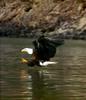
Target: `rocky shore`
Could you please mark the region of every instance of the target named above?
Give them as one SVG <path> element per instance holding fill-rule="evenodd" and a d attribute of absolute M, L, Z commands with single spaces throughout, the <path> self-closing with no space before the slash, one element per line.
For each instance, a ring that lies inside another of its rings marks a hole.
<path fill-rule="evenodd" d="M 14 0 L 0 0 L 0 36 L 15 37 L 27 37 L 27 38 L 31 37 L 35 37 L 41 35 L 39 34 L 44 34 L 49 36 L 53 36 L 57 38 L 74 39 L 81 39 L 86 40 L 86 0 Z"/>

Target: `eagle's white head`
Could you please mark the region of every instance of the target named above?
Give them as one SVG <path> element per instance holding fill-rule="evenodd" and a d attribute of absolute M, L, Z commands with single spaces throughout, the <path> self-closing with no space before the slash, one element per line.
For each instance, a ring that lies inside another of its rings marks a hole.
<path fill-rule="evenodd" d="M 20 51 L 22 52 L 27 52 L 29 54 L 33 54 L 33 49 L 31 48 L 25 48 Z"/>

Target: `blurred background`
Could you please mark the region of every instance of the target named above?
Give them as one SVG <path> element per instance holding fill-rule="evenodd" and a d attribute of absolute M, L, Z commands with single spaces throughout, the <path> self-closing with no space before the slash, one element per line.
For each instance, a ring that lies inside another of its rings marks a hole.
<path fill-rule="evenodd" d="M 0 0 L 0 36 L 17 37 L 32 37 L 37 36 L 40 34 L 44 33 L 52 36 L 53 35 L 57 36 L 60 35 L 60 37 L 65 38 L 82 39 L 86 39 L 86 0 L 50 0 Z"/>

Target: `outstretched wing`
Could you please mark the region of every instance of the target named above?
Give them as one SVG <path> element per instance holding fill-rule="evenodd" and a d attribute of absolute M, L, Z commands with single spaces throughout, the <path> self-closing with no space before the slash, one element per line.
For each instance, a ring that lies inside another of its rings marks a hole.
<path fill-rule="evenodd" d="M 48 45 L 57 47 L 64 44 L 64 40 L 62 39 L 57 39 L 46 37 L 42 36 L 38 38 L 38 42 L 45 45 Z"/>
<path fill-rule="evenodd" d="M 46 61 L 50 60 L 50 58 L 54 57 L 56 53 L 56 48 L 64 43 L 64 40 L 58 39 L 59 40 L 55 39 L 53 39 L 46 37 L 42 36 L 40 37 L 35 41 L 33 43 L 36 51 L 38 52 L 40 60 Z"/>

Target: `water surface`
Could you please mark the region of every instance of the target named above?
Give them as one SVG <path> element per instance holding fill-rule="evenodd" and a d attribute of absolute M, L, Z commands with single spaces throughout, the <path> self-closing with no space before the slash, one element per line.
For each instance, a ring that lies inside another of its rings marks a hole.
<path fill-rule="evenodd" d="M 70 40 L 66 40 L 64 45 L 58 48 L 57 47 L 57 52 L 56 56 L 51 60 L 59 62 L 55 65 L 51 65 L 46 67 L 39 67 L 35 66 L 35 68 L 28 67 L 27 65 L 21 64 L 20 59 L 21 55 L 20 50 L 23 48 L 28 47 L 32 47 L 31 42 L 33 40 L 29 39 L 25 39 L 7 38 L 0 38 L 0 89 L 1 91 L 0 96 L 0 100 L 86 100 L 86 41 L 76 40 L 78 41 Z"/>

